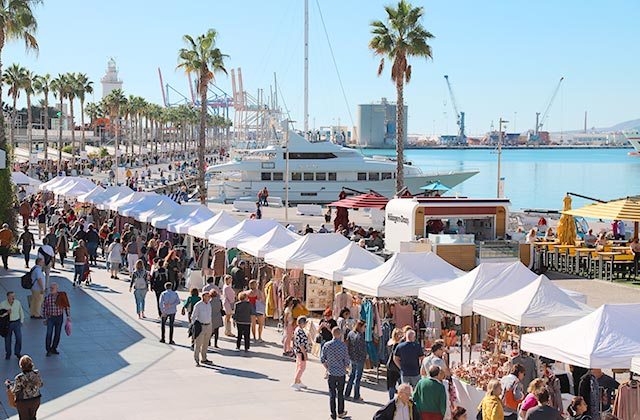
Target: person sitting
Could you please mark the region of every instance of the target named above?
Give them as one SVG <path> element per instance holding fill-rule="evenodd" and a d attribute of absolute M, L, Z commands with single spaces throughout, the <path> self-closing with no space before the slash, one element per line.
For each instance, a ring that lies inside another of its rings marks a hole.
<path fill-rule="evenodd" d="M 593 234 L 593 230 L 589 229 L 587 234 L 584 237 L 585 246 L 591 248 L 595 248 L 596 246 L 597 237 Z"/>
<path fill-rule="evenodd" d="M 553 241 L 555 240 L 555 236 L 552 228 L 548 228 L 545 235 L 544 240 L 547 241 Z"/>

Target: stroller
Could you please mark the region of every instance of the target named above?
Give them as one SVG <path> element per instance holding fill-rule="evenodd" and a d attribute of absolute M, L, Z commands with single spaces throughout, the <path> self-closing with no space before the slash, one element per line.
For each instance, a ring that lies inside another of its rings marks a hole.
<path fill-rule="evenodd" d="M 91 285 L 92 281 L 91 276 L 91 272 L 90 267 L 88 261 L 86 264 L 85 262 L 82 278 L 80 282 L 81 284 L 83 280 L 87 286 Z"/>

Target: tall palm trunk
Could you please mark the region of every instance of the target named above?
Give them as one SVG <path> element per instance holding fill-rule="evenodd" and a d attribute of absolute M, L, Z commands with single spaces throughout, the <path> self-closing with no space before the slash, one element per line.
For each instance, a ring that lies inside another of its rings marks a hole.
<path fill-rule="evenodd" d="M 29 159 L 31 159 L 31 155 L 33 151 L 33 147 L 32 124 L 32 119 L 31 98 L 31 94 L 27 92 L 26 98 L 27 102 L 27 135 L 29 146 Z"/>
<path fill-rule="evenodd" d="M 400 192 L 404 187 L 404 134 L 405 130 L 404 123 L 404 108 L 403 91 L 404 85 L 403 74 L 396 77 L 396 89 L 397 93 L 396 110 L 396 145 L 397 163 L 396 192 Z"/>
<path fill-rule="evenodd" d="M 0 111 L 0 127 L 0 149 L 7 150 L 6 144 L 5 131 L 5 121 L 4 114 Z M 1 56 L 5 41 L 5 33 L 3 28 L 0 28 L 0 76 L 2 73 L 2 63 Z M 0 107 L 2 104 L 2 83 L 0 83 Z M 9 161 L 7 161 L 7 167 L 9 167 Z"/>
<path fill-rule="evenodd" d="M 44 119 L 44 158 L 46 166 L 47 172 L 49 172 L 51 168 L 48 158 L 48 125 L 49 121 L 48 102 L 48 92 L 45 92 L 44 99 L 45 118 Z"/>
<path fill-rule="evenodd" d="M 10 130 L 10 142 L 13 148 L 17 147 L 17 144 L 15 144 L 15 122 L 17 114 L 16 110 L 17 104 L 17 90 L 13 95 L 13 109 L 12 109 L 10 121 L 11 121 Z"/>
<path fill-rule="evenodd" d="M 81 129 L 82 127 L 81 136 L 81 151 L 85 151 L 86 142 L 85 133 L 84 111 L 84 99 L 80 98 L 81 114 Z"/>
<path fill-rule="evenodd" d="M 60 92 L 60 110 L 59 125 L 58 158 L 58 172 L 62 171 L 62 157 L 63 139 L 62 135 L 63 133 L 62 118 L 63 100 L 63 92 Z"/>
<path fill-rule="evenodd" d="M 71 128 L 71 138 L 72 150 L 71 165 L 73 169 L 76 169 L 76 144 L 75 137 L 74 114 L 73 101 L 74 100 L 70 99 L 70 114 L 71 118 L 70 120 L 71 124 L 70 130 Z"/>
<path fill-rule="evenodd" d="M 201 98 L 201 104 L 200 117 L 199 132 L 197 152 L 198 168 L 198 175 L 197 182 L 201 204 L 206 205 L 207 199 L 207 194 L 205 182 L 205 159 L 206 139 L 207 105 L 207 88 L 208 80 L 201 75 L 201 84 L 200 88 Z"/>

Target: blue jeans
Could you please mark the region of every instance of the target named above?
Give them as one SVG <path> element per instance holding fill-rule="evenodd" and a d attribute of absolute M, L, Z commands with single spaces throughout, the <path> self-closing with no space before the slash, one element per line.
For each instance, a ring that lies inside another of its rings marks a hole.
<path fill-rule="evenodd" d="M 60 315 L 47 318 L 47 326 L 45 346 L 47 351 L 57 350 L 60 340 L 63 321 L 63 315 Z"/>
<path fill-rule="evenodd" d="M 135 289 L 134 292 L 135 301 L 136 305 L 136 312 L 139 314 L 144 311 L 145 307 L 145 298 L 147 291 L 147 289 Z"/>
<path fill-rule="evenodd" d="M 22 337 L 21 330 L 21 324 L 20 320 L 19 320 L 9 322 L 8 331 L 5 337 L 5 351 L 7 357 L 11 356 L 11 352 L 12 334 L 15 335 L 15 339 L 14 354 L 17 355 L 21 354 Z"/>
<path fill-rule="evenodd" d="M 414 376 L 409 376 L 402 373 L 401 376 L 401 381 L 403 384 L 407 383 L 411 385 L 413 389 L 416 386 L 420 379 L 420 375 Z"/>
<path fill-rule="evenodd" d="M 344 398 L 345 376 L 336 376 L 330 375 L 328 378 L 328 383 L 330 398 L 330 411 L 332 419 L 336 419 L 338 414 L 344 413 Z M 337 400 L 337 412 L 336 409 L 336 398 Z"/>
<path fill-rule="evenodd" d="M 82 282 L 83 278 L 84 271 L 85 265 L 84 263 L 75 263 L 74 266 L 74 277 L 73 282 L 76 283 L 76 279 L 77 277 L 77 282 L 78 284 Z"/>
<path fill-rule="evenodd" d="M 364 366 L 364 362 L 357 362 L 351 361 L 351 370 L 348 381 L 345 391 L 345 397 L 349 397 L 351 393 L 352 387 L 354 390 L 354 398 L 359 400 L 360 396 L 360 384 L 363 373 Z"/>

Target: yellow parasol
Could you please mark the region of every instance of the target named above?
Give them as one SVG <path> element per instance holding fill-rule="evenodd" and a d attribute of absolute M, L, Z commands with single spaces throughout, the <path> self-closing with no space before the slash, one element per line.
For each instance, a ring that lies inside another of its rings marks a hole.
<path fill-rule="evenodd" d="M 560 244 L 567 245 L 575 245 L 576 237 L 576 227 L 574 217 L 566 212 L 570 211 L 571 209 L 572 200 L 570 196 L 566 195 L 563 200 L 563 213 L 560 219 L 557 230 L 558 237 Z"/>
<path fill-rule="evenodd" d="M 634 238 L 638 238 L 638 234 L 640 219 L 640 196 L 634 197 L 627 197 L 623 199 L 613 200 L 608 202 L 592 204 L 579 209 L 563 211 L 563 214 L 599 219 L 612 220 L 621 220 L 634 222 Z"/>

